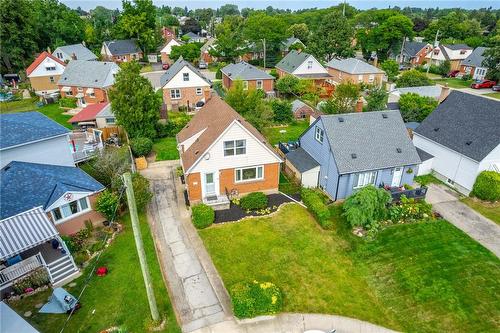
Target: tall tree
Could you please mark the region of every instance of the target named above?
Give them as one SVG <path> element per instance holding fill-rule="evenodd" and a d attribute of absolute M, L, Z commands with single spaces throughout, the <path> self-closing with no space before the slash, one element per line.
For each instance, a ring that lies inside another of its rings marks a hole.
<path fill-rule="evenodd" d="M 302 43 L 307 44 L 307 43 L 309 39 L 310 32 L 308 27 L 307 24 L 303 23 L 297 23 L 299 24 L 294 24 L 290 26 L 287 30 L 288 35 L 299 39 Z"/>
<path fill-rule="evenodd" d="M 256 13 L 258 14 L 251 15 L 245 22 L 243 33 L 245 39 L 258 44 L 262 44 L 262 39 L 265 39 L 267 48 L 269 52 L 278 52 L 281 46 L 281 42 L 286 39 L 286 24 L 282 17 L 274 16 L 269 16 L 263 13 Z"/>
<path fill-rule="evenodd" d="M 355 104 L 359 97 L 360 89 L 358 85 L 350 82 L 345 82 L 337 85 L 333 96 L 322 106 L 321 110 L 326 113 L 330 114 L 345 113 L 353 112 Z"/>
<path fill-rule="evenodd" d="M 243 23 L 243 19 L 238 16 L 226 16 L 221 24 L 216 26 L 216 34 L 217 40 L 214 48 L 211 52 L 211 54 L 225 61 L 232 62 L 236 60 L 240 56 L 246 52 L 246 49 L 243 47 L 244 41 L 242 33 Z"/>
<path fill-rule="evenodd" d="M 198 59 L 200 55 L 200 51 L 201 47 L 200 43 L 188 43 L 178 46 L 173 46 L 171 51 L 170 58 L 175 61 L 181 56 L 186 60 L 190 62 L 193 62 Z"/>
<path fill-rule="evenodd" d="M 309 50 L 316 56 L 321 59 L 331 60 L 334 56 L 341 57 L 350 57 L 354 56 L 354 51 L 352 47 L 352 43 L 354 36 L 354 30 L 346 18 L 337 12 L 332 12 L 324 17 L 321 24 L 311 39 Z"/>
<path fill-rule="evenodd" d="M 493 80 L 500 81 L 500 35 L 497 35 L 497 40 L 495 46 L 488 49 L 484 54 L 485 58 L 483 61 L 482 65 L 488 67 L 487 77 Z"/>
<path fill-rule="evenodd" d="M 192 32 L 196 34 L 199 34 L 201 30 L 201 27 L 198 21 L 193 18 L 190 18 L 185 21 L 184 25 L 182 25 L 182 32 L 185 34 L 189 32 Z"/>
<path fill-rule="evenodd" d="M 121 69 L 116 76 L 114 87 L 110 92 L 110 97 L 113 110 L 118 124 L 122 126 L 131 138 L 140 137 L 146 137 L 152 139 L 156 137 L 156 128 L 159 118 L 159 113 L 162 102 L 160 96 L 156 94 L 148 79 L 140 75 L 140 65 L 135 62 L 122 63 Z"/>
<path fill-rule="evenodd" d="M 218 9 L 219 16 L 222 17 L 228 16 L 231 15 L 239 15 L 240 13 L 240 12 L 237 5 L 231 4 L 225 4 Z"/>

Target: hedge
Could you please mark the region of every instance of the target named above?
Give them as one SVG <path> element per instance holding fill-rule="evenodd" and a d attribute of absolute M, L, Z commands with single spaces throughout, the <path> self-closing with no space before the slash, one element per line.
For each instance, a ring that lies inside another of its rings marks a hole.
<path fill-rule="evenodd" d="M 500 173 L 493 171 L 482 171 L 477 177 L 472 190 L 471 195 L 483 200 L 491 201 L 495 201 L 500 200 Z"/>
<path fill-rule="evenodd" d="M 209 206 L 204 204 L 199 204 L 192 207 L 192 221 L 196 228 L 199 229 L 203 229 L 211 225 L 213 222 L 215 218 L 215 213 L 212 207 Z"/>
<path fill-rule="evenodd" d="M 264 193 L 260 192 L 253 192 L 241 198 L 240 203 L 241 208 L 245 210 L 257 210 L 266 208 L 268 204 L 268 199 L 266 195 Z"/>
<path fill-rule="evenodd" d="M 303 202 L 315 217 L 318 222 L 323 229 L 330 229 L 334 226 L 330 218 L 330 212 L 322 197 L 319 193 L 314 190 L 304 188 L 301 192 L 301 197 Z"/>
<path fill-rule="evenodd" d="M 233 305 L 233 311 L 236 317 L 241 318 L 250 318 L 262 315 L 270 315 L 275 314 L 281 311 L 283 302 L 282 293 L 276 285 L 270 282 L 259 282 L 255 280 L 251 282 L 241 282 L 234 285 L 230 288 L 230 293 Z"/>
<path fill-rule="evenodd" d="M 138 137 L 131 140 L 130 141 L 131 150 L 135 157 L 145 156 L 149 154 L 151 151 L 153 147 L 153 143 L 151 139 L 144 137 Z"/>

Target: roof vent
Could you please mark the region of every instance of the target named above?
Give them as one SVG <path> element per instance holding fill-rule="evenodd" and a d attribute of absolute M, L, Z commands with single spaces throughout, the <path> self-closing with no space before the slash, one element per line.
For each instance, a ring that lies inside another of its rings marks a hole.
<path fill-rule="evenodd" d="M 402 149 L 398 147 L 399 148 L 396 148 L 397 153 L 402 153 Z"/>
<path fill-rule="evenodd" d="M 472 141 L 466 141 L 466 143 L 465 144 L 469 146 L 472 144 Z"/>
<path fill-rule="evenodd" d="M 339 117 L 338 120 L 338 121 L 342 123 L 343 121 L 344 123 L 344 118 L 343 117 Z"/>
<path fill-rule="evenodd" d="M 199 150 L 196 150 L 195 153 L 196 156 L 199 152 Z"/>
<path fill-rule="evenodd" d="M 433 131 L 438 132 L 439 131 L 439 127 L 437 127 L 433 129 L 435 130 Z"/>
<path fill-rule="evenodd" d="M 382 118 L 387 119 L 388 117 L 388 115 L 384 113 L 382 113 Z"/>
<path fill-rule="evenodd" d="M 351 155 L 352 159 L 356 159 L 357 158 L 357 154 L 353 153 Z"/>
<path fill-rule="evenodd" d="M 98 82 L 98 79 L 96 79 L 95 82 Z"/>

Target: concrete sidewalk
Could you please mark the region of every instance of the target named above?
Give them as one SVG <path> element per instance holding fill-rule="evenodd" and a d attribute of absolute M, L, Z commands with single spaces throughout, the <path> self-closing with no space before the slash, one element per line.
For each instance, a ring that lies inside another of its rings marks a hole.
<path fill-rule="evenodd" d="M 443 216 L 444 218 L 467 234 L 493 253 L 500 258 L 500 226 L 494 222 L 480 214 L 468 206 L 459 201 L 459 197 L 457 193 L 443 185 L 433 184 L 429 184 L 426 201 L 432 204 L 434 210 Z"/>

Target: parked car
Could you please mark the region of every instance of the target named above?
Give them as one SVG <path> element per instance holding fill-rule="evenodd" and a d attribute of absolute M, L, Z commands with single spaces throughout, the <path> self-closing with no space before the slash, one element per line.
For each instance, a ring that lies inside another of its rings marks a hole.
<path fill-rule="evenodd" d="M 482 81 L 478 81 L 471 84 L 471 88 L 475 89 L 490 88 L 491 88 L 496 85 L 496 82 L 491 80 L 480 80 Z"/>
<path fill-rule="evenodd" d="M 198 65 L 199 69 L 207 69 L 208 67 L 207 63 L 205 61 L 201 60 L 200 61 Z"/>
<path fill-rule="evenodd" d="M 458 70 L 453 70 L 449 72 L 446 76 L 450 78 L 454 78 L 458 76 L 457 75 L 461 72 Z"/>
<path fill-rule="evenodd" d="M 492 90 L 495 91 L 500 91 L 500 85 L 496 85 L 492 87 Z"/>
<path fill-rule="evenodd" d="M 168 63 L 164 63 L 163 65 L 162 63 L 162 69 L 164 70 L 168 70 L 170 66 Z"/>

